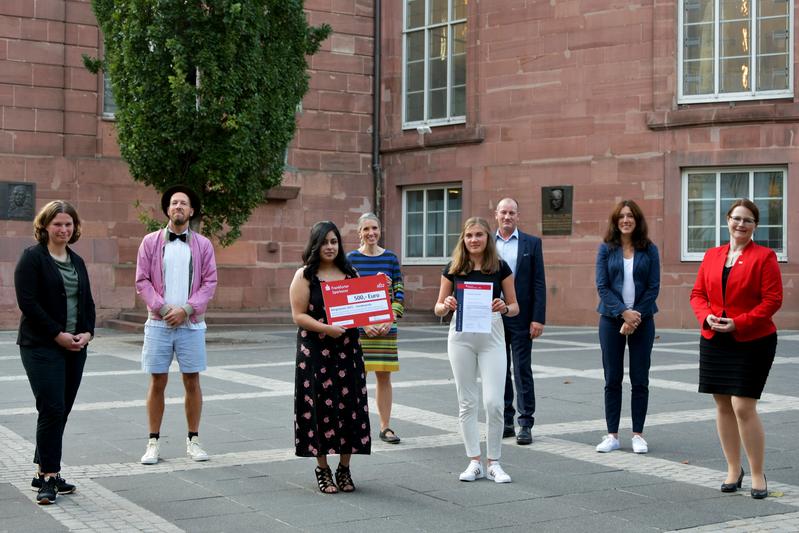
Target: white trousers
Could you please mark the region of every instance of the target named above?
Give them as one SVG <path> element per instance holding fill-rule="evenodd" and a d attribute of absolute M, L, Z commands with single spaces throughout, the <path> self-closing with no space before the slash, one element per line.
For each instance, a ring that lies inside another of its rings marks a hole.
<path fill-rule="evenodd" d="M 452 317 L 448 338 L 448 354 L 456 385 L 459 407 L 459 422 L 467 457 L 480 456 L 480 435 L 478 421 L 479 388 L 477 382 L 478 372 L 482 382 L 483 401 L 487 419 L 486 442 L 486 451 L 488 459 L 497 460 L 501 457 L 501 444 L 504 425 L 504 393 L 507 362 L 505 348 L 503 321 L 499 313 L 492 313 L 492 330 L 490 334 L 455 332 L 456 317 Z"/>

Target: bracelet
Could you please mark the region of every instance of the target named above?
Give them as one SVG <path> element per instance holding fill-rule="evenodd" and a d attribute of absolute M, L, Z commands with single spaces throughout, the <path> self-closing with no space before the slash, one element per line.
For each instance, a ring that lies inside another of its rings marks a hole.
<path fill-rule="evenodd" d="M 509 312 L 509 308 L 506 303 L 506 306 L 502 312 L 500 312 L 501 315 L 505 315 Z"/>

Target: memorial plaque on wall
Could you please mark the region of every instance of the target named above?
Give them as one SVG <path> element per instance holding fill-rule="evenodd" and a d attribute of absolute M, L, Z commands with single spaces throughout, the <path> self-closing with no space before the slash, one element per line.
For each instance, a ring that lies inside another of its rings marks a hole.
<path fill-rule="evenodd" d="M 542 235 L 571 235 L 572 231 L 572 226 L 573 186 L 549 186 L 541 188 L 542 196 Z"/>
<path fill-rule="evenodd" d="M 30 221 L 34 219 L 35 193 L 35 184 L 31 183 L 9 182 L 0 182 L 0 219 Z"/>

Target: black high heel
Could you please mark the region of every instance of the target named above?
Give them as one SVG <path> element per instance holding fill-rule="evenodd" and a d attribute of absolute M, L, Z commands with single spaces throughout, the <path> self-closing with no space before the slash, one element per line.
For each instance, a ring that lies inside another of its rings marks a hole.
<path fill-rule="evenodd" d="M 752 488 L 750 492 L 752 499 L 765 499 L 768 495 L 768 490 L 767 479 L 764 473 L 764 480 L 767 486 L 763 489 L 758 489 Z"/>
<path fill-rule="evenodd" d="M 742 486 L 742 482 L 744 477 L 744 470 L 741 466 L 741 471 L 737 482 L 731 483 L 722 483 L 720 488 L 721 492 L 729 493 L 736 492 Z"/>

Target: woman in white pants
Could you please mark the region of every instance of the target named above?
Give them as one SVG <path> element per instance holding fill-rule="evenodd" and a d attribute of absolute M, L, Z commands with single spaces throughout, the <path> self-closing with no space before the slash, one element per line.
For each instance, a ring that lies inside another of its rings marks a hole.
<path fill-rule="evenodd" d="M 504 422 L 504 395 L 506 368 L 506 358 L 502 315 L 515 316 L 519 312 L 511 269 L 498 255 L 488 221 L 476 216 L 467 220 L 453 252 L 452 259 L 442 272 L 439 295 L 433 311 L 438 316 L 445 316 L 448 312 L 457 310 L 456 286 L 465 282 L 491 282 L 493 294 L 490 309 L 486 309 L 486 319 L 491 321 L 491 333 L 458 332 L 456 326 L 457 316 L 451 320 L 448 341 L 448 353 L 455 380 L 459 404 L 459 423 L 470 464 L 458 478 L 462 481 L 472 481 L 485 477 L 498 483 L 508 483 L 512 480 L 499 463 Z M 482 466 L 478 420 L 479 389 L 477 382 L 478 374 L 482 381 L 482 390 L 487 422 L 487 471 Z"/>

